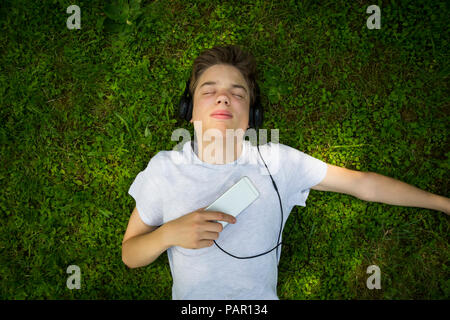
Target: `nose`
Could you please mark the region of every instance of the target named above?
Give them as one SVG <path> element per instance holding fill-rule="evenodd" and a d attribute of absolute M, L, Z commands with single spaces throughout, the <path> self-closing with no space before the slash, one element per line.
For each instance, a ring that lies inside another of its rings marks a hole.
<path fill-rule="evenodd" d="M 217 104 L 221 104 L 223 101 L 228 107 L 229 103 L 229 99 L 226 95 L 222 94 L 217 97 L 216 102 Z"/>

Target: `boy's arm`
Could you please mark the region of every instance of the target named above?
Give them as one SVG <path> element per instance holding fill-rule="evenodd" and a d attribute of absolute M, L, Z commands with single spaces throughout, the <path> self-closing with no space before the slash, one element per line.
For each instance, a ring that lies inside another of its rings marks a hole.
<path fill-rule="evenodd" d="M 418 207 L 441 211 L 450 214 L 450 199 L 442 196 L 436 195 L 395 179 L 373 172 L 362 172 L 332 165 L 327 163 L 327 172 L 325 177 L 320 183 L 315 186 L 311 187 L 311 189 L 322 191 L 328 191 L 348 194 L 365 201 L 382 203 L 401 206 Z"/>
<path fill-rule="evenodd" d="M 131 216 L 122 244 L 122 260 L 129 268 L 135 268 L 145 266 L 151 263 L 155 260 L 165 251 L 172 246 L 180 246 L 190 249 L 197 249 L 214 245 L 214 240 L 218 239 L 220 233 L 223 229 L 222 225 L 215 221 L 224 221 L 228 223 L 235 223 L 236 219 L 231 215 L 215 211 L 205 211 L 203 207 L 166 223 L 159 227 L 149 226 L 142 221 L 136 207 Z"/>
<path fill-rule="evenodd" d="M 122 244 L 122 260 L 128 267 L 133 268 L 141 267 L 150 264 L 160 256 L 165 251 L 171 246 L 165 242 L 165 227 L 149 226 L 142 221 L 136 207 L 131 216 Z"/>
<path fill-rule="evenodd" d="M 122 261 L 130 268 L 136 268 L 146 266 L 150 264 L 154 261 L 165 251 L 171 246 L 164 241 L 165 237 L 165 225 L 164 225 L 146 234 L 139 235 L 129 239 L 122 243 Z"/>
<path fill-rule="evenodd" d="M 450 199 L 439 195 L 433 194 L 401 181 L 379 174 L 372 172 L 368 172 L 365 182 L 367 190 L 369 191 L 367 201 L 377 202 L 401 206 L 417 207 L 435 210 L 445 212 L 448 216 L 450 213 Z"/>

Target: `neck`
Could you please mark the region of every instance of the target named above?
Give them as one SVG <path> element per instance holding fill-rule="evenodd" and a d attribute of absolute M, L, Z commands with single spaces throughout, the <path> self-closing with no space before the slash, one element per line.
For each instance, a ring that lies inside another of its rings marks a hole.
<path fill-rule="evenodd" d="M 199 159 L 204 162 L 212 164 L 225 164 L 230 163 L 235 161 L 239 158 L 242 153 L 243 147 L 243 138 L 241 137 L 234 136 L 227 138 L 221 138 L 211 137 L 211 139 L 197 139 L 196 134 L 194 137 L 197 147 L 196 151 L 194 147 L 194 151 Z"/>

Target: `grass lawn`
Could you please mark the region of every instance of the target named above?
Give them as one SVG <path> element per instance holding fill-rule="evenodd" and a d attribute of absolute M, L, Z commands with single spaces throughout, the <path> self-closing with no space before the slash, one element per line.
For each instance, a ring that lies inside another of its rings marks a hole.
<path fill-rule="evenodd" d="M 287 1 L 256 1 L 252 4 L 235 1 L 132 1 L 126 6 L 120 1 L 41 1 L 5 0 L 0 7 L 0 183 L 2 187 L 0 194 L 0 299 L 171 299 L 172 280 L 166 252 L 148 267 L 129 270 L 121 260 L 121 243 L 135 201 L 127 192 L 135 177 L 159 150 L 171 150 L 178 142 L 170 139 L 175 128 L 188 128 L 193 133 L 192 125 L 177 119 L 177 107 L 194 59 L 202 50 L 216 45 L 237 44 L 253 53 L 257 61 L 265 115 L 264 129 L 279 129 L 279 141 L 331 164 L 356 170 L 377 172 L 439 195 L 449 196 L 449 54 L 448 1 Z M 442 212 L 363 201 L 348 195 L 311 190 L 306 207 L 294 207 L 283 234 L 283 249 L 279 269 L 278 294 L 280 299 L 450 299 L 449 244 L 449 217 Z M 381 29 L 367 29 L 367 6 L 378 3 L 381 9 Z M 74 3 L 81 8 L 81 29 L 69 30 L 65 23 L 70 16 L 65 9 Z M 78 265 L 81 271 L 81 290 L 69 290 L 66 286 L 69 265 Z M 368 290 L 366 268 L 376 264 L 381 270 L 381 289 Z"/>

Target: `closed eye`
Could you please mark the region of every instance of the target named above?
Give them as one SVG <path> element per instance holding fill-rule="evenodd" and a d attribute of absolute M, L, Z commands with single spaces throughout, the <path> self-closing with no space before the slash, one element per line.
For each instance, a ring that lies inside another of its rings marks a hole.
<path fill-rule="evenodd" d="M 240 98 L 243 98 L 243 96 L 235 94 L 232 95 L 236 96 Z M 215 93 L 213 92 L 206 92 L 208 93 L 204 93 L 204 95 L 209 94 Z"/>

